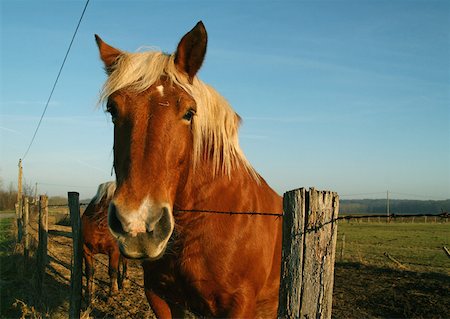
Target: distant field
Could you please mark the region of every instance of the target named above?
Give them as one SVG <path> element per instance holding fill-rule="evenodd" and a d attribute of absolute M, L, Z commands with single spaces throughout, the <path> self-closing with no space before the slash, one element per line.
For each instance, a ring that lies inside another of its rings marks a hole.
<path fill-rule="evenodd" d="M 398 264 L 387 258 L 384 254 L 385 252 L 405 266 L 405 269 L 426 272 L 440 272 L 450 275 L 449 259 L 442 248 L 444 246 L 450 248 L 450 223 L 398 223 L 400 222 L 390 223 L 382 222 L 360 223 L 341 221 L 338 226 L 337 261 L 358 262 L 364 264 L 369 264 L 384 267 L 398 267 Z M 342 239 L 345 234 L 344 258 L 342 260 L 340 254 L 342 247 Z"/>

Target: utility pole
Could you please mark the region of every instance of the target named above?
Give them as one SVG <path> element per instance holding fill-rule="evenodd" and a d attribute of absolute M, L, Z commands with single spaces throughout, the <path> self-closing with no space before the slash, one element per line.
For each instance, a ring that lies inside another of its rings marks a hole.
<path fill-rule="evenodd" d="M 387 209 L 387 218 L 389 222 L 390 216 L 390 212 L 389 197 L 389 191 L 387 191 L 387 207 L 386 205 Z"/>

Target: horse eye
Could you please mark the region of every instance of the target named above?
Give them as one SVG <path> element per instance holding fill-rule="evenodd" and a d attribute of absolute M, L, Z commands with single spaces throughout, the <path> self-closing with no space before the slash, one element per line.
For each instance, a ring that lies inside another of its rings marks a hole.
<path fill-rule="evenodd" d="M 184 114 L 183 119 L 190 122 L 195 114 L 195 111 L 191 109 L 189 110 Z"/>

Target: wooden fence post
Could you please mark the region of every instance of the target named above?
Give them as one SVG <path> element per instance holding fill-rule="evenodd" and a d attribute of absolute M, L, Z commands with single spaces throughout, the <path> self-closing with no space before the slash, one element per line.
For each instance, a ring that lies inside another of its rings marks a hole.
<path fill-rule="evenodd" d="M 22 197 L 18 204 L 18 208 L 17 225 L 17 243 L 21 243 L 22 242 L 23 234 L 23 199 Z"/>
<path fill-rule="evenodd" d="M 283 242 L 278 318 L 331 318 L 332 299 L 334 272 L 335 253 L 337 234 L 337 224 L 335 220 L 338 216 L 339 198 L 335 192 L 320 192 L 311 187 L 309 191 L 303 188 L 288 192 L 284 195 Z"/>
<path fill-rule="evenodd" d="M 29 255 L 29 236 L 28 231 L 29 227 L 28 222 L 29 224 L 29 198 L 25 196 L 24 201 L 23 224 L 23 228 L 24 246 L 24 261 L 26 265 Z"/>
<path fill-rule="evenodd" d="M 47 254 L 48 232 L 48 197 L 45 195 L 41 195 L 39 202 L 39 234 L 38 232 L 39 241 L 37 255 L 37 265 L 36 270 L 37 274 L 36 279 L 36 286 L 38 291 L 42 291 L 45 276 L 47 261 Z"/>
<path fill-rule="evenodd" d="M 75 192 L 68 192 L 68 202 L 72 229 L 73 249 L 73 262 L 71 272 L 71 284 L 70 301 L 69 318 L 80 318 L 82 287 L 82 253 L 81 230 L 80 205 L 79 204 L 79 193 Z"/>
<path fill-rule="evenodd" d="M 305 210 L 305 196 L 306 190 L 303 188 L 297 190 L 285 193 L 283 199 L 283 209 L 284 213 L 283 220 L 282 245 L 282 257 L 279 296 L 278 318 L 299 318 L 301 292 L 302 284 L 302 265 L 304 236 L 303 232 L 304 228 Z"/>

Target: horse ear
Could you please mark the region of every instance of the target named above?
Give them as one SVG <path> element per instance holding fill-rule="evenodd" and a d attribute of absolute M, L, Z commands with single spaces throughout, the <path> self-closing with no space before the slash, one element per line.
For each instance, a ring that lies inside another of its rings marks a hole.
<path fill-rule="evenodd" d="M 105 65 L 105 69 L 108 71 L 114 63 L 117 58 L 122 52 L 119 50 L 107 44 L 96 34 L 95 35 L 96 42 L 99 48 L 100 56 Z"/>
<path fill-rule="evenodd" d="M 207 33 L 204 24 L 200 20 L 193 29 L 183 36 L 183 37 L 178 45 L 177 50 L 175 54 L 175 65 L 178 70 L 182 72 L 187 74 L 191 83 L 192 83 L 194 77 L 200 68 L 203 62 L 205 56 L 207 44 Z"/>

